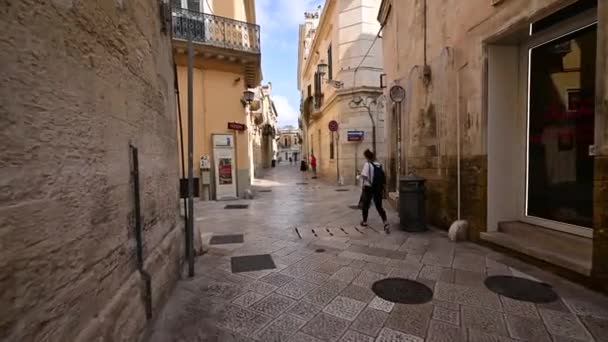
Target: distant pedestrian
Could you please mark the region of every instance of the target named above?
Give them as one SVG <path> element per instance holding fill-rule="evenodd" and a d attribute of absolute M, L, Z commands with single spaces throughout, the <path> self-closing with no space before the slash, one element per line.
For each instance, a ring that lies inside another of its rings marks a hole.
<path fill-rule="evenodd" d="M 289 157 L 289 161 L 290 165 L 293 165 L 293 161 L 292 157 Z"/>
<path fill-rule="evenodd" d="M 312 179 L 317 179 L 317 161 L 315 156 L 314 153 L 311 153 L 310 162 L 311 167 L 313 172 L 313 175 Z"/>
<path fill-rule="evenodd" d="M 361 206 L 363 219 L 361 222 L 361 226 L 367 227 L 368 212 L 371 205 L 372 199 L 378 212 L 383 221 L 384 226 L 384 230 L 387 234 L 390 233 L 390 227 L 387 219 L 387 215 L 383 207 L 383 203 L 384 189 L 386 181 L 386 177 L 381 164 L 377 161 L 376 161 L 374 153 L 367 149 L 364 154 L 366 161 L 363 166 L 361 174 L 362 184 Z"/>

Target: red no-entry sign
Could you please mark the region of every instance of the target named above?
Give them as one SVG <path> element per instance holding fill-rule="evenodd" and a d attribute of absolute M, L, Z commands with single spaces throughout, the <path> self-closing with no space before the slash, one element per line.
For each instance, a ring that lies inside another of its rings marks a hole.
<path fill-rule="evenodd" d="M 333 120 L 331 120 L 328 125 L 330 131 L 334 132 L 338 130 L 338 125 L 337 121 Z"/>

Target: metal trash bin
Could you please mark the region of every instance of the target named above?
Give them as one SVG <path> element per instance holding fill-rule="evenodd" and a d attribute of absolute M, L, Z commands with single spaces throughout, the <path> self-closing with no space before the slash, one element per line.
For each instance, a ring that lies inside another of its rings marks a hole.
<path fill-rule="evenodd" d="M 425 185 L 426 179 L 424 178 L 413 175 L 409 175 L 399 180 L 399 212 L 401 229 L 408 232 L 422 232 L 428 230 L 426 223 L 425 192 Z"/>
<path fill-rule="evenodd" d="M 274 158 L 271 162 L 271 167 L 274 167 L 272 168 L 276 167 L 276 161 Z"/>

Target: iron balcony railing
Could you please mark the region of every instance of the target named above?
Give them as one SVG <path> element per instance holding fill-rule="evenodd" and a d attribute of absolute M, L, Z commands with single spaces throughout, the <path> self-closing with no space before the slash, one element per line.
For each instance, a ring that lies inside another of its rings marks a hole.
<path fill-rule="evenodd" d="M 206 45 L 235 50 L 260 54 L 260 29 L 259 25 L 240 21 L 228 18 L 194 11 L 182 8 L 172 8 L 173 39 L 186 40 L 191 32 L 193 42 Z"/>

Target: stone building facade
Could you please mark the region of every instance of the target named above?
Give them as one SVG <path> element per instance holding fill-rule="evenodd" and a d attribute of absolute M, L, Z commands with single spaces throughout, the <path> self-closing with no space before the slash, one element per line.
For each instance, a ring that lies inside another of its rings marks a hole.
<path fill-rule="evenodd" d="M 252 160 L 254 173 L 254 176 L 259 177 L 264 169 L 272 167 L 272 162 L 276 157 L 278 149 L 276 138 L 278 137 L 279 131 L 277 122 L 278 114 L 272 98 L 272 83 L 259 86 L 255 90 L 255 97 L 250 106 L 252 122 L 251 123 L 251 130 L 253 149 L 253 156 Z"/>
<path fill-rule="evenodd" d="M 406 92 L 405 102 L 387 104 L 387 134 L 389 142 L 389 158 L 397 159 L 401 175 L 413 172 L 427 178 L 427 210 L 429 223 L 445 229 L 458 217 L 470 221 L 470 239 L 496 244 L 591 278 L 598 284 L 608 287 L 608 182 L 608 5 L 607 1 L 541 0 L 402 1 L 383 0 L 377 19 L 383 27 L 384 68 L 387 75 L 387 96 L 392 85 L 400 85 Z M 401 133 L 401 142 L 395 139 Z"/>
<path fill-rule="evenodd" d="M 130 144 L 138 149 L 143 259 L 143 268 L 150 276 L 151 314 L 157 313 L 179 276 L 183 256 L 184 236 L 179 211 L 175 99 L 170 30 L 160 16 L 160 1 L 137 0 L 131 1 L 100 0 L 96 1 L 3 1 L 0 20 L 3 36 L 0 43 L 0 142 L 0 341 L 137 341 L 143 334 L 146 324 L 146 283 L 138 270 L 135 225 L 134 168 Z"/>
<path fill-rule="evenodd" d="M 187 140 L 187 51 L 188 27 L 192 28 L 194 56 L 193 83 L 194 173 L 195 196 L 203 198 L 223 199 L 244 197 L 250 188 L 254 171 L 253 166 L 253 138 L 250 130 L 238 130 L 228 127 L 229 122 L 251 127 L 252 118 L 244 100 L 244 91 L 255 89 L 261 82 L 261 62 L 260 27 L 256 25 L 255 0 L 183 0 L 173 2 L 173 38 L 174 58 L 177 66 L 184 145 Z M 214 136 L 219 137 L 223 140 L 230 139 L 231 158 L 220 157 L 219 151 L 229 149 L 225 145 L 218 150 Z M 199 160 L 206 157 L 210 164 L 210 172 L 208 176 L 202 174 Z M 181 177 L 182 191 L 185 192 L 187 180 Z M 183 160 L 187 160 L 187 149 L 184 148 L 184 156 Z"/>
<path fill-rule="evenodd" d="M 277 160 L 280 162 L 289 162 L 289 158 L 292 158 L 292 161 L 297 162 L 302 159 L 301 136 L 299 129 L 297 129 L 291 126 L 287 126 L 280 129 L 277 139 L 278 150 L 277 153 Z"/>
<path fill-rule="evenodd" d="M 312 153 L 317 159 L 317 168 L 319 176 L 328 180 L 342 181 L 346 184 L 354 184 L 363 160 L 363 150 L 373 148 L 373 129 L 375 125 L 377 153 L 380 160 L 384 162 L 384 133 L 383 107 L 384 99 L 380 85 L 380 76 L 382 72 L 382 38 L 378 37 L 380 26 L 376 20 L 376 15 L 380 4 L 379 0 L 350 1 L 344 0 L 328 0 L 322 9 L 313 12 L 305 13 L 305 22 L 300 26 L 298 68 L 298 84 L 301 95 L 301 112 L 300 123 L 303 141 L 303 152 L 308 161 Z M 349 142 L 346 135 L 350 131 L 364 131 L 363 142 Z M 333 134 L 327 126 L 331 120 L 338 122 L 339 130 Z M 319 68 L 326 64 L 326 72 Z M 362 105 L 369 105 L 370 111 Z"/>

